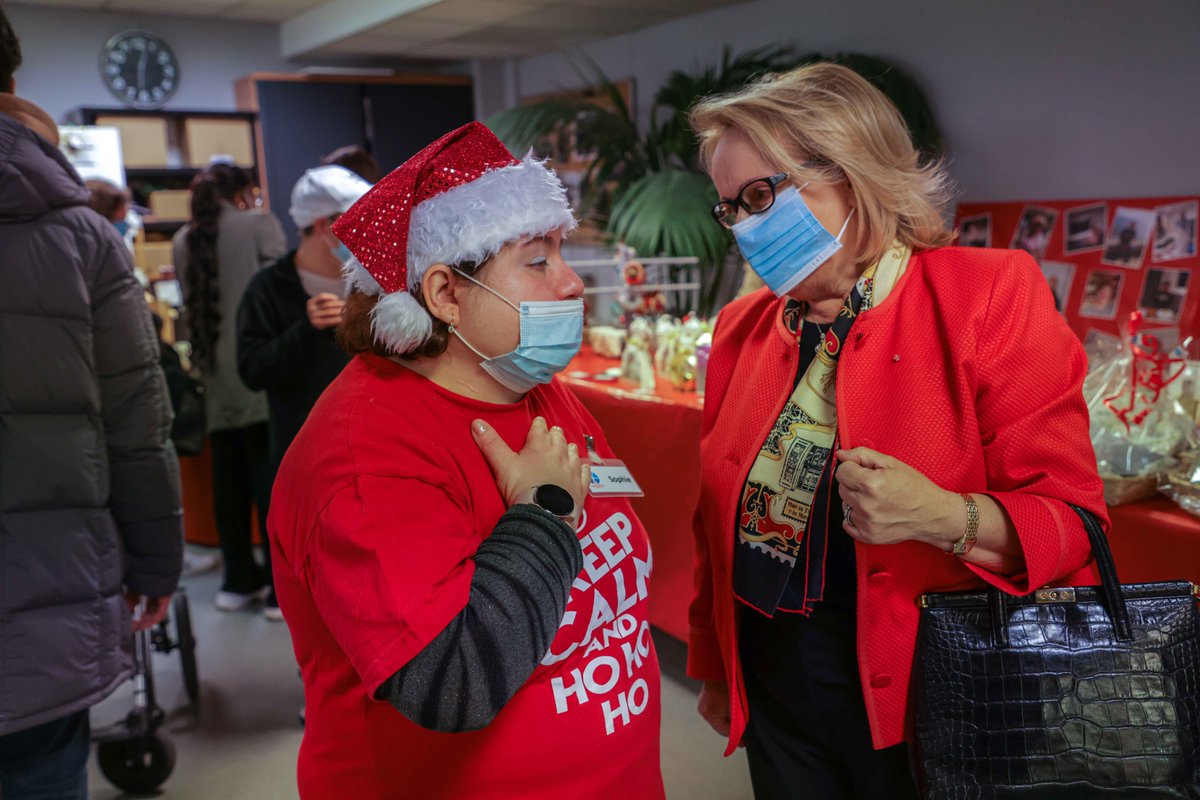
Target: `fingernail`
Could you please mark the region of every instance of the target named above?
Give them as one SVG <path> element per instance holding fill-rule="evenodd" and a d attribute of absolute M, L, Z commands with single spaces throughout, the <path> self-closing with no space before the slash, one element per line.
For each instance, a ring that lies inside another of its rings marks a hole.
<path fill-rule="evenodd" d="M 483 422 L 479 420 L 475 420 L 472 424 L 472 428 L 475 433 L 482 435 L 486 430 L 485 426 Z"/>

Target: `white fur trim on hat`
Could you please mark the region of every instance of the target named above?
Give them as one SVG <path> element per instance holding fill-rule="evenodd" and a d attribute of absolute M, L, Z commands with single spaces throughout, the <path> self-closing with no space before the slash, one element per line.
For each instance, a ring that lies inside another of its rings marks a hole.
<path fill-rule="evenodd" d="M 412 212 L 407 249 L 407 291 L 399 291 L 383 296 L 372 313 L 373 331 L 377 340 L 399 355 L 419 347 L 432 333 L 432 318 L 409 293 L 421 290 L 421 282 L 428 267 L 436 263 L 457 264 L 469 261 L 479 263 L 497 254 L 505 245 L 527 237 L 543 235 L 561 229 L 565 234 L 578 226 L 557 175 L 542 162 L 528 156 L 519 164 L 492 170 L 469 182 L 435 196 L 418 205 Z M 384 292 L 378 283 L 356 259 L 350 259 L 342 269 L 354 288 L 374 296 Z"/>
<path fill-rule="evenodd" d="M 528 155 L 520 164 L 488 171 L 475 180 L 428 199 L 412 211 L 407 250 L 407 281 L 410 291 L 419 286 L 427 268 L 434 263 L 458 264 L 467 261 L 478 263 L 496 254 L 507 244 L 525 237 L 542 235 L 558 229 L 573 230 L 577 224 L 568 202 L 565 189 L 554 172 Z"/>
<path fill-rule="evenodd" d="M 368 295 L 379 295 L 384 293 L 383 289 L 366 268 L 352 255 L 348 260 L 344 262 L 341 269 L 343 277 L 347 280 L 351 289 L 356 289 Z"/>

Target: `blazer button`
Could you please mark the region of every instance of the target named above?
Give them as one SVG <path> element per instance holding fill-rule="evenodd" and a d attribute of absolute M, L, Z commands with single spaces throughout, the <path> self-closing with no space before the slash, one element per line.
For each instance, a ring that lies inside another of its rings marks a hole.
<path fill-rule="evenodd" d="M 890 572 L 880 570 L 876 570 L 868 573 L 868 584 L 872 586 L 880 586 L 886 583 L 892 576 Z"/>
<path fill-rule="evenodd" d="M 871 677 L 870 684 L 873 689 L 883 689 L 888 687 L 892 682 L 892 676 L 885 674 L 879 674 Z"/>

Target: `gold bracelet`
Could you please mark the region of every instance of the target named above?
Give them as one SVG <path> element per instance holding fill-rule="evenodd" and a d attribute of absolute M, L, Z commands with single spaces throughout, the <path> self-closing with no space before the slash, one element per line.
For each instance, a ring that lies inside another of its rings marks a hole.
<path fill-rule="evenodd" d="M 978 506 L 972 495 L 964 492 L 961 496 L 965 503 L 967 514 L 967 524 L 964 534 L 954 545 L 951 552 L 957 556 L 965 556 L 976 544 L 980 519 Z"/>

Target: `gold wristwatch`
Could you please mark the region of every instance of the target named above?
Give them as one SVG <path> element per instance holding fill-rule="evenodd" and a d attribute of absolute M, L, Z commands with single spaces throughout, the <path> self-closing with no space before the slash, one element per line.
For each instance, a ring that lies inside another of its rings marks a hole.
<path fill-rule="evenodd" d="M 965 504 L 967 513 L 967 524 L 963 536 L 954 544 L 951 553 L 956 556 L 965 556 L 976 544 L 979 525 L 979 510 L 976 502 L 971 494 L 965 493 L 961 494 Z"/>

